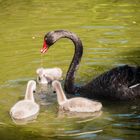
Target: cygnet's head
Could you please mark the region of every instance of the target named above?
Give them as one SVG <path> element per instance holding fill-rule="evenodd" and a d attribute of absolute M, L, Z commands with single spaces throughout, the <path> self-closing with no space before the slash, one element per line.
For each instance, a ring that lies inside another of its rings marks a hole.
<path fill-rule="evenodd" d="M 59 89 L 57 88 L 61 87 L 61 83 L 59 81 L 55 80 L 52 82 L 52 88 L 53 86 L 54 90 Z"/>
<path fill-rule="evenodd" d="M 45 69 L 43 68 L 39 68 L 36 70 L 37 76 L 37 82 L 40 84 L 48 84 L 49 82 L 45 74 Z"/>

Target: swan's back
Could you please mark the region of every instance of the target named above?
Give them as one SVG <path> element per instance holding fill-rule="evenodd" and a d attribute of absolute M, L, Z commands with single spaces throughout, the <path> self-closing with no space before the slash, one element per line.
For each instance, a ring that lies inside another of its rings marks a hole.
<path fill-rule="evenodd" d="M 62 76 L 62 70 L 61 69 L 56 67 L 57 68 L 39 68 L 36 70 L 37 76 L 38 74 L 37 79 L 38 83 L 43 84 L 48 84 L 48 83 L 53 81 L 54 80 L 60 80 Z"/>
<path fill-rule="evenodd" d="M 18 102 L 11 108 L 10 112 L 11 116 L 15 119 L 23 119 L 36 115 L 39 111 L 39 105 L 34 102 L 33 102 L 29 100 L 22 100 Z"/>
<path fill-rule="evenodd" d="M 100 111 L 102 107 L 102 104 L 101 103 L 97 101 L 93 101 L 85 98 L 80 97 L 77 97 L 69 99 L 62 105 L 64 108 L 64 110 L 66 110 L 74 112 L 91 112 Z"/>
<path fill-rule="evenodd" d="M 56 80 L 59 80 L 62 76 L 62 70 L 59 68 L 47 68 L 49 69 L 44 69 L 44 71 L 47 77 L 47 74 L 49 77 L 49 75 L 53 77 L 55 81 Z"/>
<path fill-rule="evenodd" d="M 126 65 L 118 67 L 111 69 L 111 70 L 104 73 L 94 79 L 84 86 L 78 89 L 77 91 L 79 94 L 80 92 L 82 96 L 90 98 L 94 98 L 98 99 L 102 98 L 105 99 L 122 100 L 131 100 L 135 98 L 140 97 L 140 67 L 134 67 Z"/>

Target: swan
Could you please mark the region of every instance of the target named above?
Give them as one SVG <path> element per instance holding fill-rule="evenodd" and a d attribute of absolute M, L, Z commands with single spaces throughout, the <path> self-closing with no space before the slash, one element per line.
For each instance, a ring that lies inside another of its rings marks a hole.
<path fill-rule="evenodd" d="M 86 84 L 85 84 L 81 86 L 77 86 L 74 84 L 75 74 L 76 71 L 80 62 L 83 52 L 83 46 L 81 41 L 77 36 L 77 35 L 71 32 L 64 30 L 55 30 L 57 31 L 52 31 L 47 33 L 44 38 L 44 42 L 43 47 L 40 52 L 43 53 L 47 52 L 50 47 L 58 40 L 61 38 L 66 38 L 70 39 L 74 43 L 75 51 L 74 55 L 68 70 L 66 77 L 64 86 L 65 90 L 68 94 L 72 94 L 76 95 L 79 94 L 84 97 L 90 98 L 101 99 L 101 98 L 111 100 L 131 100 L 136 98 L 140 98 L 140 66 L 135 67 L 133 66 L 126 65 L 113 68 L 110 70 L 98 76 Z"/>
<path fill-rule="evenodd" d="M 38 104 L 36 102 L 35 104 L 33 93 L 35 92 L 36 88 L 36 82 L 33 80 L 29 80 L 31 81 L 28 81 L 26 90 L 25 97 L 23 100 L 17 102 L 10 110 L 10 114 L 13 119 L 21 120 L 24 119 L 31 117 L 32 117 L 38 114 L 40 108 Z"/>
<path fill-rule="evenodd" d="M 101 103 L 97 101 L 93 101 L 82 97 L 76 97 L 69 99 L 67 99 L 64 93 L 60 82 L 56 80 L 52 82 L 52 86 L 55 91 L 56 91 L 58 104 L 59 104 L 60 108 L 61 109 L 65 111 L 76 112 L 93 112 L 100 111 L 102 107 L 102 104 Z"/>
<path fill-rule="evenodd" d="M 36 70 L 37 76 L 37 82 L 41 84 L 47 84 L 53 81 L 54 80 L 60 80 L 62 76 L 62 70 L 60 68 L 54 67 L 56 68 L 39 68 Z"/>

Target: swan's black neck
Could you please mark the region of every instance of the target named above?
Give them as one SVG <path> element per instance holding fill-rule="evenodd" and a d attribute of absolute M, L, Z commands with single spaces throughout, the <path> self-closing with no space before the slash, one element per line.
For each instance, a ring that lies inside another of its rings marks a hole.
<path fill-rule="evenodd" d="M 57 31 L 52 32 L 53 36 L 53 42 L 56 42 L 58 39 L 63 38 L 67 38 L 71 40 L 72 40 L 72 41 L 74 44 L 75 48 L 75 52 L 72 60 L 67 73 L 64 88 L 65 86 L 65 90 L 67 93 L 71 93 L 71 94 L 75 92 L 76 88 L 76 86 L 74 86 L 75 72 L 77 69 L 79 63 L 80 63 L 83 52 L 83 48 L 81 40 L 73 33 L 69 32 L 70 31 L 59 30 Z"/>
<path fill-rule="evenodd" d="M 66 78 L 65 84 L 64 86 L 67 93 L 75 93 L 76 87 L 74 84 L 75 74 L 76 71 L 81 60 L 81 59 L 83 52 L 83 48 L 81 40 L 74 34 L 70 33 L 69 36 L 66 36 L 73 41 L 75 48 L 75 52 L 72 60 L 67 73 Z"/>

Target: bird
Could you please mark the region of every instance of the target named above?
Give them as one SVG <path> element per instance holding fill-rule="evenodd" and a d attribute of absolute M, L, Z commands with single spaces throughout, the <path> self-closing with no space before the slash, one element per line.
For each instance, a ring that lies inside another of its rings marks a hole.
<path fill-rule="evenodd" d="M 38 68 L 36 71 L 37 75 L 37 82 L 40 84 L 46 84 L 50 83 L 54 80 L 60 80 L 62 77 L 62 72 L 61 68 L 53 67 L 55 68 L 45 68 L 41 67 L 42 68 Z"/>
<path fill-rule="evenodd" d="M 126 65 L 116 67 L 103 73 L 98 76 L 97 76 L 87 83 L 80 86 L 77 84 L 75 84 L 75 80 L 76 70 L 77 70 L 82 57 L 83 51 L 83 47 L 82 42 L 78 36 L 74 33 L 66 30 L 54 30 L 56 31 L 51 31 L 47 33 L 44 37 L 44 39 L 43 48 L 40 50 L 42 54 L 43 53 L 48 52 L 49 48 L 55 44 L 59 39 L 64 38 L 70 39 L 73 42 L 75 51 L 71 62 L 67 72 L 64 85 L 65 91 L 69 94 L 77 95 L 85 97 L 92 99 L 94 98 L 97 99 L 104 99 L 117 101 L 120 100 L 131 100 L 135 99 L 140 98 L 140 66 L 136 66 Z"/>
<path fill-rule="evenodd" d="M 55 91 L 56 91 L 58 104 L 59 104 L 59 109 L 61 110 L 73 112 L 93 112 L 100 111 L 102 107 L 102 104 L 100 102 L 91 100 L 86 98 L 80 97 L 76 97 L 68 99 L 66 98 L 65 93 L 64 93 L 60 82 L 56 80 L 52 82 L 52 86 Z"/>
<path fill-rule="evenodd" d="M 27 84 L 26 93 L 25 92 L 25 97 L 24 99 L 19 101 L 13 106 L 12 107 L 10 110 L 10 114 L 13 119 L 17 120 L 21 120 L 26 119 L 30 117 L 32 117 L 38 114 L 38 113 L 40 109 L 39 105 L 35 102 L 34 97 L 33 95 L 36 89 L 36 82 L 33 80 L 29 80 Z"/>

